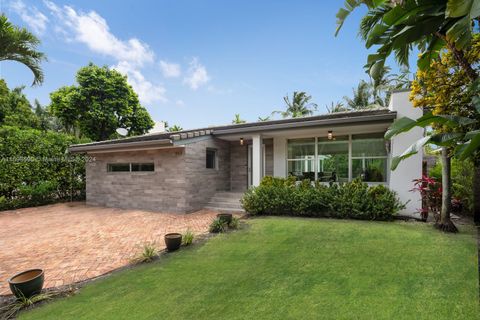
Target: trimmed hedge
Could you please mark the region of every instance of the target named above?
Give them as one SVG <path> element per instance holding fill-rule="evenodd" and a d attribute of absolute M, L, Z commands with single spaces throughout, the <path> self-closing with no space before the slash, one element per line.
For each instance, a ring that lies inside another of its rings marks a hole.
<path fill-rule="evenodd" d="M 321 183 L 312 184 L 308 179 L 299 183 L 295 182 L 295 177 L 283 178 L 265 177 L 259 186 L 248 190 L 241 200 L 243 208 L 249 213 L 255 215 L 280 215 L 343 218 L 370 220 L 392 220 L 398 211 L 405 207 L 398 198 L 395 192 L 382 185 L 370 186 L 359 180 L 346 183 L 325 185 Z"/>
<path fill-rule="evenodd" d="M 30 206 L 36 206 L 60 201 L 85 199 L 85 158 L 81 156 L 71 156 L 66 153 L 67 147 L 71 144 L 85 142 L 67 134 L 31 129 L 21 129 L 16 127 L 2 126 L 0 130 L 0 210 L 11 209 Z"/>

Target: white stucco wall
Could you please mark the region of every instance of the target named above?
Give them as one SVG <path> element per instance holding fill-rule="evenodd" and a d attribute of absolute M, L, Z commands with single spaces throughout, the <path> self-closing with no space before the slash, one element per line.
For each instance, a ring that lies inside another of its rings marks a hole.
<path fill-rule="evenodd" d="M 422 169 L 423 151 L 409 158 L 402 161 L 395 170 L 390 172 L 389 188 L 397 192 L 399 197 L 402 202 L 408 202 L 405 209 L 400 214 L 418 216 L 417 209 L 421 208 L 421 198 L 419 193 L 409 192 L 413 187 L 413 180 L 421 177 L 422 173 Z M 389 109 L 397 112 L 397 118 L 406 117 L 416 119 L 422 116 L 423 112 L 420 108 L 414 108 L 408 98 L 410 92 L 406 91 L 394 92 L 391 97 Z M 393 138 L 391 142 L 391 157 L 400 155 L 412 144 L 423 136 L 424 132 L 423 128 L 415 128 Z"/>
<path fill-rule="evenodd" d="M 274 163 L 273 164 L 273 175 L 276 177 L 286 177 L 286 171 L 287 173 L 286 166 L 287 153 L 286 146 L 286 137 L 274 137 L 273 142 L 273 152 L 274 150 L 273 159 Z"/>

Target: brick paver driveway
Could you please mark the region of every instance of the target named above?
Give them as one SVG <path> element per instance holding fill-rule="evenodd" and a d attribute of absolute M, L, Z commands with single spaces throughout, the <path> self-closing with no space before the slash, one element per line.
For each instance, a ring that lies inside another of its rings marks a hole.
<path fill-rule="evenodd" d="M 202 211 L 186 215 L 179 214 L 159 213 L 135 210 L 127 210 L 90 206 L 78 202 L 0 212 L 0 295 L 10 294 L 7 281 L 10 276 L 25 269 L 40 267 L 45 270 L 45 287 L 59 286 L 95 277 L 127 264 L 141 249 L 143 243 L 155 241 L 159 249 L 164 248 L 163 234 L 170 232 L 183 232 L 188 229 L 197 234 L 206 232 L 216 212 Z"/>

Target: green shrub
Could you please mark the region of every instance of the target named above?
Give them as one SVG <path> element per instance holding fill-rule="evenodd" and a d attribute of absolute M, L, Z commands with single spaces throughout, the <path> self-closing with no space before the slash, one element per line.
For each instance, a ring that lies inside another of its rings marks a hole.
<path fill-rule="evenodd" d="M 11 209 L 22 207 L 40 205 L 57 201 L 85 199 L 85 158 L 81 156 L 70 155 L 65 152 L 69 145 L 87 141 L 79 140 L 72 136 L 61 133 L 31 129 L 23 129 L 6 126 L 0 126 L 0 197 L 5 198 L 0 203 L 0 210 Z"/>
<path fill-rule="evenodd" d="M 232 217 L 232 219 L 228 225 L 228 228 L 231 229 L 238 229 L 240 223 L 240 219 L 237 217 Z"/>
<path fill-rule="evenodd" d="M 358 180 L 341 184 L 332 184 L 328 186 L 318 182 L 314 184 L 307 180 L 301 182 L 297 185 L 290 177 L 285 179 L 279 178 L 265 177 L 259 187 L 249 189 L 244 195 L 241 201 L 244 209 L 252 215 L 277 215 L 310 216 L 359 219 L 368 220 L 391 220 L 398 211 L 405 206 L 399 202 L 397 194 L 382 185 L 378 185 L 370 187 L 365 183 Z"/>
<path fill-rule="evenodd" d="M 227 225 L 223 220 L 219 218 L 215 218 L 212 222 L 209 227 L 209 232 L 212 233 L 221 233 L 226 231 L 228 226 Z"/>
<path fill-rule="evenodd" d="M 158 250 L 156 246 L 156 243 L 154 241 L 153 243 L 147 242 L 142 247 L 141 251 L 137 256 L 132 259 L 132 263 L 147 263 L 153 261 L 158 255 Z"/>

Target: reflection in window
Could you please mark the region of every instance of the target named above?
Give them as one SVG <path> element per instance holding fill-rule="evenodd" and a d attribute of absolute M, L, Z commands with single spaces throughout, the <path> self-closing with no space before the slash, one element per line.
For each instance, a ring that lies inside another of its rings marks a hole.
<path fill-rule="evenodd" d="M 344 182 L 348 181 L 348 137 L 336 137 L 335 140 L 329 140 L 325 138 L 318 138 L 318 180 L 324 182 Z"/>
<path fill-rule="evenodd" d="M 288 140 L 288 147 L 287 166 L 289 175 L 293 175 L 299 180 L 310 179 L 308 180 L 315 181 L 315 170 L 314 166 L 315 152 L 315 138 L 308 138 L 306 139 L 294 139 Z"/>
<path fill-rule="evenodd" d="M 386 182 L 387 178 L 387 151 L 385 145 L 385 141 L 382 134 L 367 134 L 363 135 L 352 135 L 352 174 L 353 178 L 360 177 L 363 181 L 370 182 Z"/>

